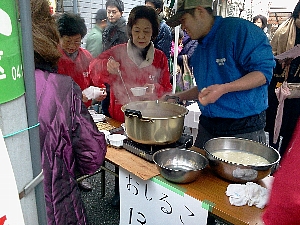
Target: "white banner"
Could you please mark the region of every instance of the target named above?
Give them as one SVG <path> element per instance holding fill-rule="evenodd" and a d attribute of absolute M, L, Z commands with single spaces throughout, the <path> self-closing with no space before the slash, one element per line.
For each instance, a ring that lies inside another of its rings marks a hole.
<path fill-rule="evenodd" d="M 0 180 L 2 181 L 0 187 L 0 225 L 25 225 L 22 212 L 19 198 L 15 179 L 13 171 L 7 150 L 2 133 L 1 128 L 0 131 Z"/>

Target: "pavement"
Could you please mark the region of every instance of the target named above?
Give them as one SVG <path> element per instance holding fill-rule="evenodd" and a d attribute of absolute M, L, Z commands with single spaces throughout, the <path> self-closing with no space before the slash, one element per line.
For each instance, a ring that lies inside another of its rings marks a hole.
<path fill-rule="evenodd" d="M 93 190 L 89 192 L 81 191 L 82 197 L 83 202 L 84 202 L 88 219 L 90 225 L 119 225 L 120 217 L 120 211 L 119 207 L 115 207 L 110 203 L 115 193 L 114 189 L 115 183 L 115 176 L 106 171 L 105 176 L 105 195 L 102 199 L 101 192 L 102 194 L 101 185 L 101 174 L 99 173 L 88 178 L 85 178 L 93 185 Z M 114 171 L 114 166 L 106 161 L 106 167 Z"/>
<path fill-rule="evenodd" d="M 85 206 L 89 225 L 119 225 L 120 219 L 120 211 L 119 207 L 114 207 L 111 203 L 112 199 L 115 194 L 114 187 L 115 189 L 115 176 L 109 172 L 105 172 L 105 193 L 104 197 L 101 196 L 102 192 L 101 187 L 101 173 L 96 174 L 86 179 L 90 182 L 93 187 L 93 190 L 89 192 L 81 191 L 81 196 Z M 108 162 L 105 162 L 105 167 L 106 167 L 114 172 L 114 166 Z M 96 104 L 92 107 L 97 112 L 101 112 L 101 105 Z"/>

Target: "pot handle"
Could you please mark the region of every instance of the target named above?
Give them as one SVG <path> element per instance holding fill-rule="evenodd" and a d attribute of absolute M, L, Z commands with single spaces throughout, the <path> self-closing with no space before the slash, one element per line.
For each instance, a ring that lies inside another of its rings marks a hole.
<path fill-rule="evenodd" d="M 128 109 L 126 109 L 124 113 L 126 114 L 124 115 L 130 118 L 133 117 L 138 117 L 136 118 L 142 119 L 142 116 L 141 111 L 134 110 Z"/>
<path fill-rule="evenodd" d="M 154 122 L 153 120 L 144 118 L 143 119 L 141 111 L 136 110 L 126 109 L 124 113 L 125 115 L 126 116 L 130 118 L 135 117 L 136 117 L 142 121 L 145 122 L 152 122 L 150 123 Z"/>
<path fill-rule="evenodd" d="M 180 102 L 180 98 L 178 96 L 170 95 L 166 95 L 164 100 L 167 101 L 169 100 L 167 99 L 174 99 L 177 104 L 181 103 Z"/>

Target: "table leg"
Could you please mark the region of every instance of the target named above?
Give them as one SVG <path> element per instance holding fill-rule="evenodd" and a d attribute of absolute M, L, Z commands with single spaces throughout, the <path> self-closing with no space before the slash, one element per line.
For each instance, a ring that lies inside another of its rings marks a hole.
<path fill-rule="evenodd" d="M 101 197 L 103 198 L 105 195 L 105 170 L 102 169 L 101 172 Z M 103 163 L 103 167 L 105 167 L 105 160 Z"/>

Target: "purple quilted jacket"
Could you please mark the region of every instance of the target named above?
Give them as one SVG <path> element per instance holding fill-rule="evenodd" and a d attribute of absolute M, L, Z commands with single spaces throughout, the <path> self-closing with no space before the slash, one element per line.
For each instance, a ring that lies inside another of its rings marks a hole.
<path fill-rule="evenodd" d="M 82 174 L 92 174 L 100 167 L 104 160 L 107 148 L 103 134 L 98 131 L 87 109 L 81 101 L 82 96 L 80 88 L 70 77 L 47 72 L 38 69 L 35 71 L 38 113 L 38 117 L 40 124 L 40 140 L 42 156 L 42 166 L 44 174 L 44 186 L 48 225 L 65 225 L 70 224 L 83 225 L 87 223 L 83 202 L 81 200 L 80 192 L 75 177 L 75 169 Z"/>

